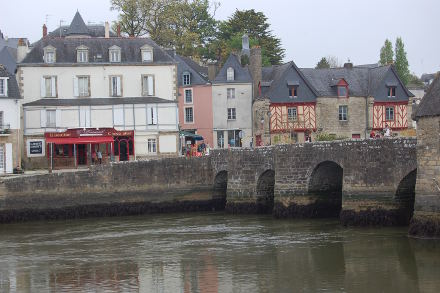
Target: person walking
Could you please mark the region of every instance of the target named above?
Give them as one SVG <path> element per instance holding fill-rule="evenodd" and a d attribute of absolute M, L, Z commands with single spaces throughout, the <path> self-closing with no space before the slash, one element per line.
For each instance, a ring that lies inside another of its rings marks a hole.
<path fill-rule="evenodd" d="M 97 157 L 99 164 L 102 164 L 102 154 L 100 150 L 98 150 L 97 153 Z"/>

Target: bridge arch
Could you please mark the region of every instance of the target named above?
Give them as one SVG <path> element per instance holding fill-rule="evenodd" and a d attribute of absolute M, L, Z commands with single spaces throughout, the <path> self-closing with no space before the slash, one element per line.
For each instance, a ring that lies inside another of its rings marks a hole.
<path fill-rule="evenodd" d="M 228 173 L 226 170 L 222 170 L 217 173 L 214 179 L 213 188 L 213 200 L 215 204 L 216 209 L 220 210 L 224 210 L 226 205 L 227 193 Z"/>
<path fill-rule="evenodd" d="M 257 182 L 256 191 L 257 213 L 264 213 L 262 214 L 272 213 L 274 205 L 274 197 L 275 175 L 275 170 L 270 169 L 263 172 L 259 177 Z"/>
<path fill-rule="evenodd" d="M 417 173 L 417 169 L 414 169 L 405 176 L 399 183 L 397 187 L 395 195 L 395 199 L 399 206 L 399 220 L 400 224 L 408 225 L 412 217 L 414 211 L 415 195 L 415 190 Z"/>
<path fill-rule="evenodd" d="M 338 217 L 342 208 L 343 169 L 340 164 L 333 161 L 326 160 L 321 162 L 315 166 L 309 177 L 308 190 L 308 194 L 311 202 L 312 210 L 311 212 L 313 217 Z"/>

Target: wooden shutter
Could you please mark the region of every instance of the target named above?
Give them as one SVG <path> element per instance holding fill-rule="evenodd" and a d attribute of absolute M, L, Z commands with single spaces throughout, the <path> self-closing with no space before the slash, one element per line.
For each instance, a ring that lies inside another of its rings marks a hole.
<path fill-rule="evenodd" d="M 56 110 L 56 115 L 55 126 L 57 127 L 61 127 L 61 110 L 59 109 Z"/>
<path fill-rule="evenodd" d="M 46 110 L 42 109 L 44 110 L 40 110 L 40 124 L 41 128 L 45 128 L 46 126 Z"/>
<path fill-rule="evenodd" d="M 150 107 L 147 107 L 147 124 L 149 125 L 153 124 L 152 115 L 152 109 L 154 108 Z"/>
<path fill-rule="evenodd" d="M 148 95 L 150 96 L 154 95 L 154 77 L 152 76 L 148 76 Z"/>
<path fill-rule="evenodd" d="M 51 78 L 51 95 L 49 96 L 54 97 L 58 96 L 57 95 L 56 90 L 56 78 L 57 77 L 53 76 Z"/>
<path fill-rule="evenodd" d="M 121 77 L 119 76 L 116 77 L 117 85 L 117 91 L 116 95 L 119 96 L 121 96 Z"/>
<path fill-rule="evenodd" d="M 156 125 L 158 121 L 157 113 L 157 109 L 158 108 L 154 107 L 152 109 L 152 124 Z"/>
<path fill-rule="evenodd" d="M 78 78 L 75 76 L 73 79 L 73 92 L 75 97 L 78 97 L 79 95 L 79 89 Z"/>
<path fill-rule="evenodd" d="M 124 109 L 122 108 L 114 108 L 114 114 L 113 112 L 114 118 L 114 126 L 123 126 L 124 124 Z"/>
<path fill-rule="evenodd" d="M 40 86 L 41 93 L 41 97 L 46 97 L 46 90 L 45 83 L 45 79 L 43 76 L 41 79 L 41 88 Z"/>

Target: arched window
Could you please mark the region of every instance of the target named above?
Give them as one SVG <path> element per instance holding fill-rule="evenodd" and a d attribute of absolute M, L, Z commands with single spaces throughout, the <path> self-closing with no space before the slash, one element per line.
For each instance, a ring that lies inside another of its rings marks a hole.
<path fill-rule="evenodd" d="M 233 81 L 234 79 L 234 69 L 231 67 L 230 66 L 227 70 L 227 81 Z"/>

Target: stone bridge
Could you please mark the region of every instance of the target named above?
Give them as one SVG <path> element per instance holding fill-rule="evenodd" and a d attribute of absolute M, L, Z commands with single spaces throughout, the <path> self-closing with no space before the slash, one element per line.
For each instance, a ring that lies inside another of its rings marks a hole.
<path fill-rule="evenodd" d="M 233 213 L 272 213 L 277 217 L 319 217 L 340 216 L 343 223 L 359 225 L 366 224 L 407 224 L 412 214 L 414 203 L 414 191 L 416 180 L 416 139 L 386 139 L 324 142 L 284 145 L 247 149 L 214 150 L 210 156 L 190 159 L 182 158 L 171 158 L 152 161 L 119 163 L 94 167 L 87 171 L 43 175 L 10 179 L 0 181 L 0 222 L 7 222 L 40 218 L 69 218 L 90 216 L 134 214 L 158 212 L 224 209 Z"/>
<path fill-rule="evenodd" d="M 215 151 L 212 155 L 211 162 L 215 175 L 215 189 L 226 191 L 227 202 L 226 209 L 233 213 L 273 213 L 277 217 L 319 217 L 340 216 L 344 224 L 407 224 L 414 208 L 414 192 L 416 181 L 416 139 L 401 139 L 386 139 L 324 142 L 284 145 L 252 149 L 235 149 L 228 151 Z"/>

